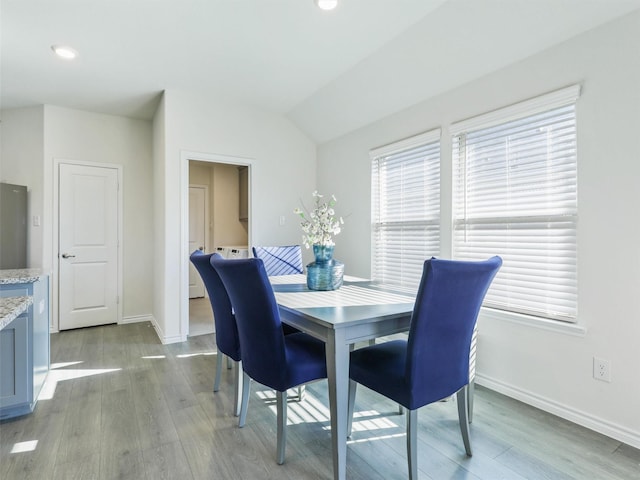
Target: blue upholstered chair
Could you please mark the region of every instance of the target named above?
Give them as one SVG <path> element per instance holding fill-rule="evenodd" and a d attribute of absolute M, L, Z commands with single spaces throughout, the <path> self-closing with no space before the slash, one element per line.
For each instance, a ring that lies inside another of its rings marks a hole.
<path fill-rule="evenodd" d="M 301 245 L 290 245 L 288 246 L 257 246 L 252 247 L 253 257 L 262 259 L 268 276 L 290 275 L 303 273 Z M 287 334 L 299 332 L 295 327 L 283 324 L 283 332 Z M 301 386 L 298 390 L 298 399 L 302 400 L 305 387 Z"/>
<path fill-rule="evenodd" d="M 417 480 L 417 408 L 440 400 L 456 393 L 460 427 L 467 456 L 472 455 L 469 436 L 468 405 L 469 362 L 471 341 L 478 314 L 485 295 L 502 262 L 501 258 L 496 256 L 484 261 L 475 262 L 432 259 L 425 261 L 407 340 L 396 340 L 352 351 L 350 361 L 349 420 L 348 430 L 350 434 L 357 383 L 361 384 L 391 399 L 407 409 L 407 451 L 410 479 Z"/>
<path fill-rule="evenodd" d="M 200 275 L 207 290 L 213 312 L 215 327 L 215 334 L 217 350 L 216 372 L 213 391 L 217 393 L 219 389 L 224 355 L 237 363 L 241 361 L 240 345 L 236 323 L 229 298 L 222 282 L 209 261 L 213 258 L 224 260 L 219 253 L 206 254 L 198 249 L 191 254 L 190 259 Z M 235 373 L 234 415 L 238 416 L 241 411 L 239 390 L 240 382 L 239 376 L 240 368 L 238 364 Z"/>
<path fill-rule="evenodd" d="M 325 343 L 301 332 L 283 335 L 278 306 L 262 260 L 258 258 L 243 259 L 228 261 L 212 258 L 211 263 L 222 280 L 231 300 L 235 314 L 242 352 L 243 384 L 243 397 L 248 396 L 250 379 L 276 390 L 277 410 L 277 462 L 281 465 L 284 461 L 286 438 L 286 390 L 314 380 L 326 378 Z M 240 414 L 240 427 L 245 424 L 247 401 L 243 398 L 243 408 Z"/>
<path fill-rule="evenodd" d="M 268 276 L 288 275 L 293 274 L 303 273 L 302 254 L 300 245 L 291 245 L 289 246 L 257 246 L 252 247 L 253 257 L 262 259 Z"/>

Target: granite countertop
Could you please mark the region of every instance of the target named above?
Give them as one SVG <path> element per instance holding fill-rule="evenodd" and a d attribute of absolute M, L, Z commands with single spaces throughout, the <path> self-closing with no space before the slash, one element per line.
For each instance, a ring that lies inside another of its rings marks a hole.
<path fill-rule="evenodd" d="M 0 284 L 34 283 L 39 280 L 39 279 L 44 273 L 43 269 L 31 268 L 29 269 L 12 269 L 0 270 Z"/>
<path fill-rule="evenodd" d="M 33 298 L 30 296 L 22 296 L 18 297 L 8 297 L 0 298 L 0 331 L 4 328 L 21 314 L 26 311 L 33 302 Z"/>

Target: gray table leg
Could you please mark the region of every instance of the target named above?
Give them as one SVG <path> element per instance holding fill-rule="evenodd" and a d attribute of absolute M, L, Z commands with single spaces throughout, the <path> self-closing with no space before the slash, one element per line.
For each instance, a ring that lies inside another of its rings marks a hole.
<path fill-rule="evenodd" d="M 334 480 L 344 480 L 346 476 L 346 458 L 347 424 L 349 369 L 349 346 L 344 339 L 344 333 L 339 330 L 330 330 L 326 346 L 326 355 L 330 405 L 334 476 Z"/>

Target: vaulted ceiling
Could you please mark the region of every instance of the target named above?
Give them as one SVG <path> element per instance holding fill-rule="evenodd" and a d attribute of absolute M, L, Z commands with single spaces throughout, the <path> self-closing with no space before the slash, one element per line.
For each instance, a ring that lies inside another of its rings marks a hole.
<path fill-rule="evenodd" d="M 138 118 L 152 118 L 160 93 L 166 89 L 189 90 L 205 97 L 244 104 L 284 114 L 319 144 L 545 49 L 640 7 L 640 0 L 341 0 L 335 11 L 321 11 L 309 0 L 0 0 L 1 49 L 0 105 L 3 109 L 46 104 Z M 53 44 L 71 45 L 80 55 L 73 61 L 60 60 L 50 49 Z"/>

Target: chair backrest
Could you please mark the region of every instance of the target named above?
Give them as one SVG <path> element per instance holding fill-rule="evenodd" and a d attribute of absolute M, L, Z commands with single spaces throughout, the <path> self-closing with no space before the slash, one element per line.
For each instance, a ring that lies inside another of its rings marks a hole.
<path fill-rule="evenodd" d="M 303 273 L 302 254 L 300 245 L 291 245 L 289 246 L 262 246 L 252 247 L 253 255 L 255 258 L 259 258 L 263 260 L 266 271 L 268 276 L 285 275 Z"/>
<path fill-rule="evenodd" d="M 285 341 L 277 303 L 262 260 L 258 258 L 227 260 L 215 260 L 211 262 L 225 285 L 233 306 L 241 344 L 243 369 L 252 378 L 262 384 L 280 391 L 286 390 L 288 370 L 286 362 Z"/>
<path fill-rule="evenodd" d="M 216 341 L 217 347 L 221 352 L 236 361 L 241 359 L 239 338 L 235 319 L 229 297 L 219 276 L 210 263 L 211 259 L 219 259 L 224 261 L 223 257 L 217 253 L 209 254 L 196 250 L 191 254 L 190 259 L 196 269 L 199 273 L 207 290 L 212 308 L 214 317 Z"/>
<path fill-rule="evenodd" d="M 479 311 L 486 293 L 495 275 L 502 264 L 502 259 L 497 256 L 484 261 L 457 261 L 432 258 L 424 262 L 423 273 L 412 317 L 407 348 L 406 381 L 412 385 L 414 408 L 439 400 L 456 392 L 469 382 L 469 355 L 472 336 Z"/>

